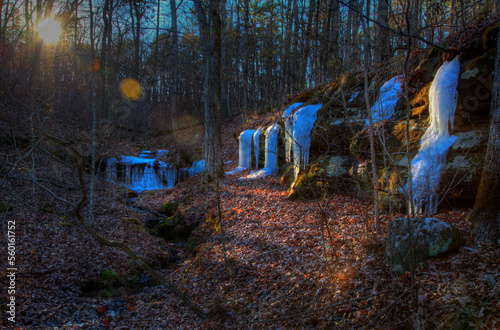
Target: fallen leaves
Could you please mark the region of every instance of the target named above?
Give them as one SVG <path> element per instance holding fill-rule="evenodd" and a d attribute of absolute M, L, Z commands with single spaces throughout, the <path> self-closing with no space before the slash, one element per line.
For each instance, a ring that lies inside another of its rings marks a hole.
<path fill-rule="evenodd" d="M 188 242 L 164 242 L 138 227 L 124 227 L 120 219 L 136 219 L 140 225 L 151 216 L 126 207 L 122 197 L 128 193 L 125 188 L 101 182 L 97 194 L 95 227 L 109 239 L 124 241 L 150 263 L 156 262 L 163 275 L 199 304 L 208 309 L 217 301 L 225 312 L 205 321 L 198 319 L 164 285 L 154 286 L 147 274 L 140 273 L 124 254 L 101 246 L 91 240 L 84 230 L 73 222 L 71 212 L 46 196 L 58 213 L 48 215 L 28 206 L 18 206 L 16 216 L 23 220 L 21 227 L 23 249 L 20 269 L 32 271 L 20 277 L 19 325 L 36 327 L 185 328 L 355 328 L 368 325 L 374 328 L 393 328 L 411 326 L 416 315 L 427 321 L 430 328 L 453 328 L 463 323 L 494 327 L 498 324 L 500 281 L 498 248 L 490 245 L 474 246 L 465 220 L 466 210 L 454 210 L 436 216 L 441 220 L 457 224 L 467 237 L 467 245 L 456 254 L 431 260 L 417 269 L 415 279 L 419 301 L 412 302 L 410 275 L 392 278 L 385 261 L 383 234 L 378 240 L 370 230 L 374 213 L 370 204 L 354 197 L 335 195 L 321 201 L 287 200 L 287 188 L 279 183 L 276 177 L 247 181 L 228 176 L 220 180 L 221 212 L 221 227 L 217 230 L 217 190 L 213 187 L 200 187 L 200 177 L 190 178 L 170 190 L 159 190 L 141 194 L 137 201 L 139 205 L 154 210 L 170 199 L 179 201 L 181 214 L 192 223 L 199 226 L 192 235 L 198 244 L 187 249 Z M 140 289 L 109 297 L 83 295 L 83 284 L 90 279 L 97 279 L 104 270 L 116 271 L 122 280 L 133 279 L 142 285 Z M 165 266 L 157 261 L 170 250 L 174 263 Z M 227 147 L 224 152 L 236 167 L 237 152 Z M 384 232 L 390 219 L 401 215 L 381 216 L 381 224 Z M 27 185 L 22 199 L 29 200 L 31 193 Z M 228 135 L 225 144 L 234 149 L 232 136 Z M 66 193 L 68 199 L 77 200 L 78 194 Z"/>

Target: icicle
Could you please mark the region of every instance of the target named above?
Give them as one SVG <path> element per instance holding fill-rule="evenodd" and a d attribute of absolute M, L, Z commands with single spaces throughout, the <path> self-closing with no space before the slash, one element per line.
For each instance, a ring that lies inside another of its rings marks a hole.
<path fill-rule="evenodd" d="M 255 131 L 253 130 L 246 130 L 240 134 L 239 141 L 239 167 L 246 168 L 250 168 L 251 149 L 252 143 L 252 138 Z"/>
<path fill-rule="evenodd" d="M 130 163 L 126 163 L 125 166 L 125 183 L 127 186 L 131 186 L 132 184 L 132 168 Z"/>
<path fill-rule="evenodd" d="M 152 156 L 158 153 L 151 151 L 142 151 L 140 157 L 121 156 L 120 162 L 113 158 L 108 159 L 107 164 L 107 180 L 126 186 L 133 190 L 140 192 L 145 190 L 171 188 L 175 185 L 178 174 L 176 167 L 160 161 L 156 161 Z M 197 168 L 204 167 L 197 163 Z M 167 152 L 165 149 L 163 152 Z"/>
<path fill-rule="evenodd" d="M 241 133 L 238 139 L 239 141 L 239 166 L 232 171 L 225 173 L 228 175 L 232 175 L 240 171 L 251 168 L 250 167 L 251 152 L 252 146 L 252 141 L 255 130 L 246 130 Z"/>
<path fill-rule="evenodd" d="M 190 177 L 203 172 L 205 171 L 205 160 L 199 160 L 201 161 L 197 161 L 193 162 L 192 167 L 190 170 L 189 175 L 190 173 Z"/>
<path fill-rule="evenodd" d="M 391 79 L 382 85 L 380 89 L 380 95 L 376 103 L 371 107 L 372 121 L 373 123 L 377 123 L 389 118 L 394 114 L 394 110 L 399 98 L 401 91 L 401 81 L 403 78 L 403 76 L 396 76 Z M 369 126 L 369 121 L 367 118 L 365 125 L 365 127 Z"/>
<path fill-rule="evenodd" d="M 266 132 L 265 155 L 265 168 L 269 168 L 271 173 L 277 172 L 277 159 L 278 149 L 277 151 L 278 140 L 279 126 L 276 124 L 272 126 L 269 126 Z"/>
<path fill-rule="evenodd" d="M 303 103 L 294 103 L 287 107 L 284 111 L 282 117 L 284 119 L 288 118 L 292 113 L 293 110 L 303 105 Z"/>
<path fill-rule="evenodd" d="M 261 130 L 262 128 L 260 127 L 254 132 L 253 137 L 253 141 L 255 158 L 256 160 L 255 169 L 258 169 L 259 157 L 259 146 Z"/>
<path fill-rule="evenodd" d="M 106 162 L 106 173 L 105 177 L 107 181 L 116 182 L 117 180 L 117 159 L 115 158 L 108 158 Z"/>
<path fill-rule="evenodd" d="M 149 150 L 145 150 L 140 153 L 139 158 L 144 159 L 154 159 L 156 156 L 157 152 Z"/>
<path fill-rule="evenodd" d="M 175 166 L 169 165 L 164 163 L 160 164 L 161 174 L 159 178 L 159 185 L 161 185 L 166 188 L 171 189 L 169 188 L 175 187 L 174 186 L 176 182 L 177 172 Z"/>
<path fill-rule="evenodd" d="M 422 137 L 419 152 L 412 161 L 412 188 L 415 207 L 412 213 L 422 213 L 425 205 L 425 214 L 430 215 L 436 213 L 438 204 L 438 192 L 440 181 L 441 171 L 446 159 L 446 155 L 449 148 L 456 140 L 457 136 L 450 136 L 448 132 L 448 123 L 453 123 L 456 105 L 458 79 L 460 71 L 460 64 L 457 56 L 453 61 L 444 63 L 437 72 L 429 91 L 429 98 L 430 126 Z"/>
<path fill-rule="evenodd" d="M 294 170 L 295 180 L 300 172 L 300 168 L 305 167 L 309 161 L 309 150 L 311 139 L 310 134 L 317 117 L 317 112 L 322 106 L 322 104 L 317 104 L 315 105 L 311 105 L 300 108 L 293 116 L 292 129 L 293 127 L 292 133 L 293 145 L 292 143 Z"/>
<path fill-rule="evenodd" d="M 276 125 L 269 126 L 266 131 L 265 154 L 265 167 L 259 171 L 251 174 L 245 177 L 239 179 L 254 179 L 266 176 L 275 174 L 277 171 L 277 146 L 278 142 L 279 124 L 274 124 Z"/>
<path fill-rule="evenodd" d="M 158 158 L 164 156 L 166 156 L 167 155 L 169 151 L 167 150 L 158 150 L 156 154 L 156 157 L 154 158 Z"/>
<path fill-rule="evenodd" d="M 293 128 L 292 127 L 292 121 L 293 119 L 291 115 L 293 110 L 300 107 L 304 103 L 294 103 L 286 108 L 283 113 L 282 117 L 285 121 L 285 156 L 286 162 L 291 162 L 292 160 L 292 143 L 293 145 L 292 132 Z"/>

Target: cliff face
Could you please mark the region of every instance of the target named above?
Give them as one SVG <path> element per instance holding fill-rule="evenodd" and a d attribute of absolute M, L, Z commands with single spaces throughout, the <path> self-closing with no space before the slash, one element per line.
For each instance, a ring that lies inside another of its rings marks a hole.
<path fill-rule="evenodd" d="M 310 159 L 308 167 L 304 169 L 293 187 L 293 196 L 318 195 L 320 191 L 346 191 L 369 198 L 372 194 L 370 154 L 370 147 L 365 123 L 367 116 L 364 106 L 364 92 L 360 77 L 347 76 L 339 83 L 334 83 L 307 91 L 297 96 L 289 102 L 322 103 L 323 107 L 318 112 L 318 117 L 311 134 Z M 463 38 L 455 37 L 455 44 L 460 43 L 460 71 L 457 90 L 458 94 L 453 126 L 448 128 L 449 134 L 458 137 L 448 151 L 440 182 L 439 197 L 443 199 L 439 207 L 468 207 L 473 205 L 481 176 L 482 164 L 488 138 L 489 118 L 495 48 L 495 38 L 498 25 L 491 24 L 480 28 L 465 42 Z M 405 186 L 408 180 L 408 159 L 412 160 L 419 150 L 421 138 L 429 126 L 429 90 L 438 69 L 446 60 L 454 57 L 437 49 L 433 49 L 421 57 L 416 69 L 409 74 L 408 81 L 410 116 L 409 139 L 410 145 L 407 153 L 406 100 L 401 96 L 391 117 L 376 124 L 376 138 L 377 164 L 379 180 L 379 197 L 382 207 L 388 208 L 390 200 L 392 208 L 403 210 L 405 206 Z M 370 104 L 374 104 L 379 96 L 378 90 L 384 82 L 374 74 L 370 76 Z"/>

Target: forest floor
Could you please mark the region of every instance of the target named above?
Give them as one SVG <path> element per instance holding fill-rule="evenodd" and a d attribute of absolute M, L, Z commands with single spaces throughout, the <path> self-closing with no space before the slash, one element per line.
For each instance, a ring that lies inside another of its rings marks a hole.
<path fill-rule="evenodd" d="M 372 328 L 491 329 L 500 327 L 500 250 L 492 245 L 476 245 L 470 235 L 471 224 L 465 220 L 469 210 L 443 210 L 436 218 L 455 225 L 465 234 L 466 245 L 456 252 L 432 259 L 417 268 L 414 276 L 408 274 L 397 277 L 392 275 L 385 260 L 385 236 L 389 220 L 402 214 L 382 214 L 381 219 L 382 235 L 374 235 L 372 204 L 350 196 L 332 195 L 320 200 L 287 200 L 288 188 L 275 177 L 252 180 L 242 179 L 249 171 L 223 177 L 218 185 L 202 186 L 200 177 L 189 178 L 172 189 L 142 192 L 135 205 L 156 211 L 167 200 L 179 203 L 178 216 L 197 225 L 189 240 L 169 242 L 148 233 L 144 226 L 154 215 L 126 206 L 127 188 L 99 181 L 96 193 L 95 227 L 99 234 L 111 240 L 123 241 L 205 311 L 217 304 L 217 314 L 206 320 L 199 318 L 163 285 L 156 285 L 151 277 L 139 269 L 123 252 L 98 244 L 76 220 L 71 208 L 56 198 L 47 190 L 33 186 L 31 182 L 11 177 L 2 182 L 7 192 L 2 199 L 13 208 L 1 212 L 5 232 L 8 221 L 15 221 L 17 268 L 15 283 L 16 323 L 8 321 L 4 310 L 1 325 L 19 328 L 91 328 L 95 329 L 178 328 L 196 329 L 247 328 L 322 328 L 335 329 Z M 238 149 L 233 135 L 242 129 L 240 123 L 232 122 L 224 126 L 224 161 L 231 161 L 224 170 L 229 171 L 237 166 Z M 78 202 L 80 191 L 49 185 L 51 192 L 71 203 Z M 142 141 L 145 147 L 154 149 L 172 142 L 174 137 L 169 135 Z M 119 153 L 130 155 L 137 152 L 137 143 L 120 142 Z M 6 266 L 2 271 L 2 307 L 7 303 Z M 2 255 L 8 255 L 5 242 L 1 248 Z M 222 218 L 218 223 L 219 205 Z M 1 150 L 8 153 L 8 145 Z"/>

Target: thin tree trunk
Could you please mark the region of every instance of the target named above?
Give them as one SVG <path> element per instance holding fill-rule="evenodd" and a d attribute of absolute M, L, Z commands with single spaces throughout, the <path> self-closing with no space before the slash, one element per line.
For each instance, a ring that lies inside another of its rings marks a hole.
<path fill-rule="evenodd" d="M 178 82 L 178 44 L 177 19 L 177 15 L 176 0 L 170 0 L 171 14 L 172 26 L 171 24 L 172 56 L 172 75 L 171 100 L 171 108 L 172 128 L 175 132 L 176 128 L 177 112 L 177 102 L 178 94 L 177 96 Z"/>
<path fill-rule="evenodd" d="M 242 62 L 243 68 L 243 111 L 246 111 L 249 105 L 248 99 L 249 95 L 249 81 L 248 83 L 249 76 L 248 72 L 249 62 L 248 41 L 250 33 L 249 20 L 249 0 L 244 0 L 244 31 L 245 29 L 243 40 L 243 58 Z"/>
<path fill-rule="evenodd" d="M 204 93 L 205 125 L 205 141 L 206 149 L 205 153 L 206 171 L 209 180 L 219 178 L 223 173 L 221 138 L 221 79 L 220 75 L 221 59 L 221 52 L 222 24 L 220 16 L 220 0 L 211 0 L 208 13 L 204 10 L 201 0 L 194 0 L 195 9 L 200 27 L 201 39 L 206 70 L 205 74 Z M 215 100 L 215 107 L 210 101 Z M 213 31 L 213 37 L 209 32 L 209 30 Z"/>
<path fill-rule="evenodd" d="M 91 101 L 90 99 L 92 114 L 92 149 L 91 158 L 92 156 L 90 193 L 89 200 L 89 217 L 88 221 L 90 225 L 94 224 L 93 210 L 94 204 L 95 178 L 96 162 L 96 125 L 97 119 L 95 101 L 95 72 L 91 72 L 90 84 L 91 86 Z M 90 18 L 90 27 L 91 49 L 91 63 L 95 62 L 94 61 L 94 28 L 92 0 L 89 0 Z"/>
<path fill-rule="evenodd" d="M 390 45 L 388 41 L 388 31 L 380 25 L 375 25 L 376 33 L 376 41 L 377 39 L 376 48 L 376 60 L 380 62 L 386 61 L 389 55 L 390 51 Z M 384 25 L 388 25 L 388 2 L 385 0 L 379 0 L 377 10 L 377 21 Z"/>
<path fill-rule="evenodd" d="M 475 240 L 479 242 L 484 241 L 490 241 L 500 245 L 500 145 L 500 30 L 497 37 L 497 49 L 496 53 L 493 89 L 490 112 L 491 116 L 490 127 L 490 132 L 483 171 L 476 199 L 475 205 L 469 217 L 475 228 L 473 228 Z"/>
<path fill-rule="evenodd" d="M 307 26 L 305 33 L 305 40 L 306 38 L 305 45 L 303 51 L 302 65 L 301 69 L 300 80 L 301 88 L 307 88 L 307 72 L 309 57 L 310 49 L 310 45 L 312 29 L 312 25 L 315 8 L 315 1 L 313 0 L 310 5 Z"/>
<path fill-rule="evenodd" d="M 364 89 L 365 103 L 368 114 L 369 126 L 370 156 L 371 156 L 372 170 L 373 197 L 374 205 L 374 211 L 376 230 L 378 234 L 381 234 L 381 231 L 379 215 L 378 194 L 378 179 L 376 161 L 374 131 L 375 129 L 373 124 L 369 94 L 368 72 L 369 68 L 368 63 L 368 55 L 363 53 L 364 61 Z M 364 40 L 364 45 L 365 52 L 368 48 L 367 45 L 370 41 L 366 29 L 366 25 L 363 19 L 361 22 L 363 28 Z"/>

